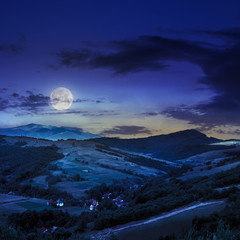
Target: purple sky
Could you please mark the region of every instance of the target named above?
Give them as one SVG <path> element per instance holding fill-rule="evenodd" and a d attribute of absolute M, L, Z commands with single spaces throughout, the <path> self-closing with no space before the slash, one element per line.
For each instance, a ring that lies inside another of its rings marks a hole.
<path fill-rule="evenodd" d="M 82 128 L 86 131 L 107 136 L 130 137 L 139 137 L 159 134 L 192 128 L 198 129 L 210 135 L 222 138 L 239 138 L 240 130 L 240 6 L 239 0 L 205 1 L 186 1 L 170 0 L 166 1 L 150 0 L 146 1 L 104 0 L 72 1 L 64 0 L 38 1 L 16 0 L 1 2 L 0 15 L 0 127 L 9 127 L 34 123 L 62 126 L 70 126 Z M 70 110 L 58 111 L 51 106 L 49 99 L 51 92 L 58 87 L 66 87 L 73 93 L 74 102 Z"/>

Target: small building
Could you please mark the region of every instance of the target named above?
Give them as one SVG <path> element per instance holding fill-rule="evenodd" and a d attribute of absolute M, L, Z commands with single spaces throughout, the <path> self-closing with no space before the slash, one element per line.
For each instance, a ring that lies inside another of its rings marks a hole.
<path fill-rule="evenodd" d="M 56 206 L 59 207 L 63 207 L 64 205 L 63 201 L 59 200 L 56 201 Z"/>
<path fill-rule="evenodd" d="M 98 201 L 94 199 L 90 199 L 89 201 L 91 204 L 89 208 L 91 211 L 96 210 L 98 210 L 98 205 L 99 205 Z"/>

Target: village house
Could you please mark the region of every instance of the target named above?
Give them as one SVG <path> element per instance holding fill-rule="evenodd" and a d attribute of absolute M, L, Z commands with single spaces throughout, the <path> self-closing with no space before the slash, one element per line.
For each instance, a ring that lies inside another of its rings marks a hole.
<path fill-rule="evenodd" d="M 98 205 L 99 205 L 98 201 L 94 199 L 90 199 L 89 201 L 91 204 L 89 208 L 91 210 L 89 211 L 98 210 Z"/>
<path fill-rule="evenodd" d="M 47 206 L 59 207 L 63 207 L 64 206 L 64 202 L 59 199 L 57 201 L 53 201 L 51 198 L 48 202 L 47 200 Z"/>
<path fill-rule="evenodd" d="M 62 201 L 58 199 L 56 202 L 56 206 L 59 207 L 63 207 L 64 205 L 63 201 Z"/>

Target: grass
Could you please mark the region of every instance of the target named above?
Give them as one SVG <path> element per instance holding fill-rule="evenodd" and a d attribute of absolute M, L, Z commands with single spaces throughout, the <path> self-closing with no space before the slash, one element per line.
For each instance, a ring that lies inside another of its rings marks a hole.
<path fill-rule="evenodd" d="M 25 202 L 20 202 L 16 203 L 17 205 L 25 208 L 29 210 L 35 210 L 39 208 L 42 208 L 43 206 L 44 205 L 36 202 L 28 201 L 23 201 Z"/>
<path fill-rule="evenodd" d="M 224 204 L 209 205 L 198 208 L 184 212 L 178 214 L 170 217 L 153 222 L 148 224 L 144 224 L 140 226 L 134 228 L 130 228 L 116 233 L 120 240 L 128 239 L 131 240 L 135 239 L 142 240 L 148 239 L 149 240 L 154 240 L 158 239 L 162 235 L 170 234 L 174 233 L 177 234 L 181 234 L 187 231 L 191 227 L 192 219 L 196 216 L 205 216 L 209 215 L 214 212 L 222 210 L 226 204 L 222 203 Z"/>

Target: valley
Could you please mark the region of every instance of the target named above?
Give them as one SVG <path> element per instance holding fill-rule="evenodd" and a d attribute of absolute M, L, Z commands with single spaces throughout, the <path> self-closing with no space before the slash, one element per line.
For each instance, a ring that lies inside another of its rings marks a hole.
<path fill-rule="evenodd" d="M 156 153 L 152 155 L 140 148 L 138 152 L 115 144 L 106 145 L 106 139 L 102 142 L 101 138 L 96 139 L 78 140 L 73 139 L 52 141 L 48 139 L 42 139 L 19 136 L 1 136 L 0 162 L 2 167 L 0 186 L 0 214 L 2 222 L 7 223 L 9 219 L 22 218 L 27 210 L 31 215 L 35 210 L 40 217 L 48 212 L 62 211 L 70 214 L 71 224 L 58 225 L 67 226 L 73 237 L 80 232 L 84 233 L 81 239 L 94 237 L 99 238 L 106 235 L 106 239 L 113 234 L 120 239 L 144 239 L 144 231 L 150 239 L 157 240 L 154 236 L 168 235 L 175 234 L 183 237 L 191 227 L 191 221 L 196 217 L 207 216 L 216 211 L 221 212 L 228 203 L 228 199 L 233 194 L 238 194 L 240 163 L 240 147 L 236 140 L 233 145 L 217 140 L 212 150 L 204 146 L 203 140 L 201 140 L 201 149 L 206 148 L 206 152 L 199 153 L 186 158 L 179 158 L 182 154 L 176 159 L 168 158 L 157 158 Z M 63 201 L 63 206 L 57 207 L 48 203 L 52 201 Z M 38 231 L 40 224 L 28 230 L 33 233 Z M 209 140 L 198 133 L 195 138 L 201 137 L 206 139 L 206 146 L 209 144 Z M 172 232 L 171 227 L 173 223 L 179 226 Z M 180 141 L 178 133 L 175 145 Z M 163 152 L 160 142 L 158 146 L 160 151 Z M 192 148 L 189 153 L 185 152 L 183 155 L 192 154 Z M 189 130 L 186 136 L 189 140 Z M 184 132 L 179 135 L 184 138 Z M 16 226 L 17 222 L 10 221 Z M 184 146 L 182 151 L 188 150 Z M 173 142 L 171 148 L 175 148 Z M 184 220 L 184 224 L 180 223 Z"/>

